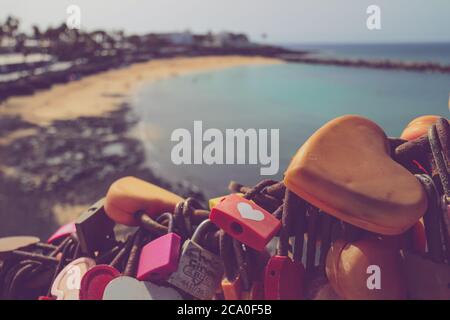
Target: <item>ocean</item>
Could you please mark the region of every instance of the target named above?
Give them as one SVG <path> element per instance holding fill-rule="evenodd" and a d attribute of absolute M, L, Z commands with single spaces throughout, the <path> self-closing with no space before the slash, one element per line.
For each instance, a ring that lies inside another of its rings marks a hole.
<path fill-rule="evenodd" d="M 293 49 L 297 49 L 314 52 L 317 56 L 325 57 L 367 59 L 374 59 L 379 60 L 388 59 L 397 61 L 428 62 L 432 62 L 444 64 L 450 64 L 450 43 L 406 43 L 402 44 L 392 43 L 390 44 L 300 44 L 279 44 L 285 47 Z"/>
<path fill-rule="evenodd" d="M 198 73 L 174 77 L 149 84 L 136 93 L 133 104 L 141 120 L 136 130 L 146 146 L 147 160 L 150 167 L 169 180 L 191 184 L 203 190 L 207 196 L 216 196 L 226 193 L 228 182 L 234 180 L 247 185 L 252 185 L 264 178 L 281 179 L 284 171 L 295 152 L 312 133 L 328 121 L 336 117 L 347 114 L 357 114 L 370 118 L 381 126 L 389 136 L 399 136 L 403 128 L 415 117 L 426 114 L 435 114 L 448 117 L 449 109 L 450 75 L 392 70 L 379 70 L 344 67 L 297 64 L 282 64 L 278 65 L 236 67 L 219 71 Z M 278 174 L 274 176 L 260 176 L 260 165 L 173 165 L 170 155 L 172 148 L 176 143 L 170 140 L 172 130 L 179 128 L 185 128 L 193 132 L 193 120 L 203 120 L 203 128 L 234 129 L 239 128 L 280 129 L 280 165 Z M 416 61 L 433 61 L 450 64 L 450 45 L 423 46 L 417 45 L 387 45 L 367 46 L 300 46 L 295 48 L 317 49 L 323 54 L 344 57 L 372 59 L 386 59 Z"/>

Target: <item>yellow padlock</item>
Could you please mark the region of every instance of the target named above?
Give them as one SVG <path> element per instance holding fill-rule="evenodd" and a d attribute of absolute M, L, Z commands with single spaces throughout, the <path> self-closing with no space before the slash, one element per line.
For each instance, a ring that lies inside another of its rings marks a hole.
<path fill-rule="evenodd" d="M 214 207 L 225 197 L 227 196 L 219 196 L 221 197 L 217 197 L 209 199 L 209 206 L 210 210 Z M 238 195 L 242 197 L 245 194 L 241 193 L 236 193 L 236 195 Z"/>

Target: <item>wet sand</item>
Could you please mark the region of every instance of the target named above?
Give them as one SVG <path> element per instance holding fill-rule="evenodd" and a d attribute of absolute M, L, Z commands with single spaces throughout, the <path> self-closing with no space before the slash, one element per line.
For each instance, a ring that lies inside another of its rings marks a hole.
<path fill-rule="evenodd" d="M 134 91 L 144 84 L 166 78 L 194 72 L 214 70 L 237 66 L 283 63 L 279 60 L 259 57 L 217 56 L 213 57 L 178 58 L 155 60 L 101 73 L 35 93 L 31 96 L 10 98 L 0 104 L 0 218 L 3 222 L 0 226 L 0 236 L 20 234 L 27 234 L 45 237 L 59 225 L 70 222 L 92 203 L 104 195 L 110 183 L 121 176 L 134 175 L 175 191 L 185 196 L 192 195 L 192 191 L 168 184 L 164 179 L 144 166 L 145 158 L 141 142 L 131 137 L 130 133 L 137 121 L 128 102 Z"/>

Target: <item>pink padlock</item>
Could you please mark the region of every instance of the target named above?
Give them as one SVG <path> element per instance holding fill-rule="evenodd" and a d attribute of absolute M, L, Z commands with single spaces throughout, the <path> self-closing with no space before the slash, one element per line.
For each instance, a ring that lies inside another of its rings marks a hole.
<path fill-rule="evenodd" d="M 69 223 L 62 226 L 52 235 L 48 238 L 47 243 L 50 244 L 51 244 L 61 239 L 71 235 L 72 234 L 73 234 L 76 232 L 75 223 Z"/>
<path fill-rule="evenodd" d="M 167 218 L 169 220 L 168 233 L 148 243 L 142 248 L 139 261 L 136 279 L 143 281 L 164 281 L 174 272 L 178 269 L 178 264 L 181 246 L 181 237 L 172 231 L 173 229 L 173 217 L 171 213 L 165 213 L 158 218 L 157 221 Z"/>

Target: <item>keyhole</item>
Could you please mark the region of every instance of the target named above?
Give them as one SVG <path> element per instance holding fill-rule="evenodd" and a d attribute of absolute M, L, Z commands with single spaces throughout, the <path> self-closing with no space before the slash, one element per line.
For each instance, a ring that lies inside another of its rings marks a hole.
<path fill-rule="evenodd" d="M 271 276 L 275 276 L 276 274 L 276 273 L 273 269 L 270 273 Z"/>
<path fill-rule="evenodd" d="M 231 229 L 233 233 L 237 234 L 241 234 L 243 231 L 243 229 L 241 225 L 235 222 L 234 221 L 231 225 Z"/>

